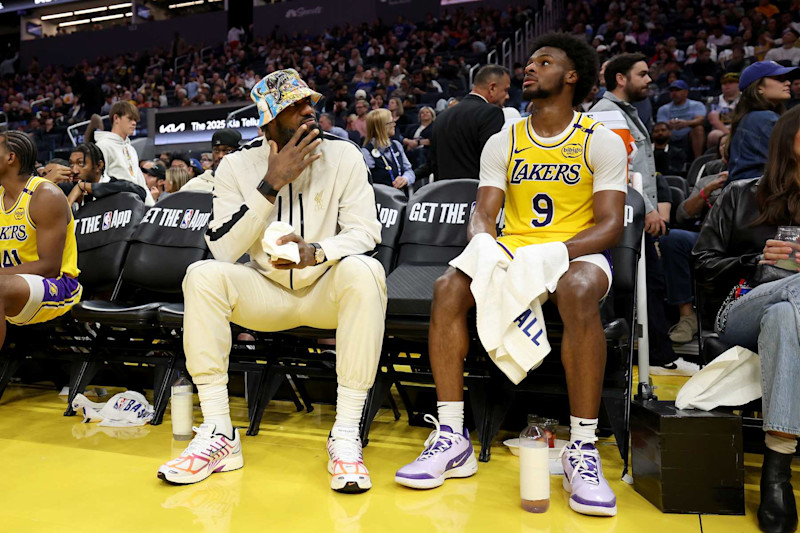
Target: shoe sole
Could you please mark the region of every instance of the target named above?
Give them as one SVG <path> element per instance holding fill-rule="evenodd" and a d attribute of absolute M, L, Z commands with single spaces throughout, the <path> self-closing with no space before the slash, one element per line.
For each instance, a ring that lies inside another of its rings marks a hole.
<path fill-rule="evenodd" d="M 477 472 L 478 466 L 478 462 L 473 454 L 465 464 L 459 467 L 446 471 L 443 475 L 436 478 L 420 479 L 416 479 L 408 478 L 396 475 L 395 482 L 403 486 L 416 489 L 430 489 L 438 487 L 442 485 L 446 479 L 455 478 L 465 478 L 473 476 Z"/>
<path fill-rule="evenodd" d="M 574 501 L 570 496 L 569 505 L 571 509 L 580 514 L 592 516 L 611 517 L 616 516 L 617 512 L 617 505 L 611 508 L 607 507 L 587 505 Z M 572 493 L 571 486 L 565 475 L 562 479 L 562 486 L 565 491 L 571 494 Z"/>
<path fill-rule="evenodd" d="M 185 485 L 197 483 L 206 479 L 215 473 L 222 473 L 234 471 L 243 468 L 243 458 L 240 452 L 239 454 L 228 458 L 223 466 L 217 465 L 216 469 L 210 472 L 207 467 L 193 475 L 183 475 L 170 478 L 168 473 L 160 468 L 157 474 L 158 478 L 172 485 Z"/>
<path fill-rule="evenodd" d="M 327 468 L 330 475 L 334 477 L 331 478 L 331 489 L 337 492 L 345 494 L 359 494 L 368 491 L 372 486 L 370 475 L 356 474 L 333 474 L 333 463 L 329 460 Z"/>

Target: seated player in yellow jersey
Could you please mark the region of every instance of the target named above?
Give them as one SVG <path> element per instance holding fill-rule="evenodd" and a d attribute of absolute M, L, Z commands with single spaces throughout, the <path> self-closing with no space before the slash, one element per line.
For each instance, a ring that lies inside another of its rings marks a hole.
<path fill-rule="evenodd" d="M 517 248 L 526 245 L 560 241 L 565 243 L 571 263 L 550 297 L 557 306 L 564 324 L 561 356 L 567 381 L 571 418 L 571 440 L 562 457 L 565 471 L 564 488 L 571 493 L 569 506 L 579 513 L 603 516 L 616 515 L 616 497 L 603 475 L 598 452 L 594 444 L 606 356 L 605 340 L 598 306 L 610 287 L 612 272 L 608 252 L 622 236 L 627 179 L 627 155 L 623 142 L 615 133 L 572 109 L 586 97 L 597 79 L 597 54 L 585 41 L 562 33 L 541 36 L 534 43 L 523 81 L 523 98 L 535 104 L 532 116 L 492 136 L 483 149 L 476 206 L 468 227 L 468 238 L 488 232 L 512 259 Z M 470 277 L 452 266 L 435 284 L 429 339 L 429 353 L 438 396 L 438 433 L 426 442 L 427 448 L 417 460 L 397 471 L 396 482 L 415 488 L 433 488 L 448 478 L 471 476 L 478 469 L 463 421 L 464 360 L 469 346 L 467 313 L 476 303 L 470 291 Z M 502 236 L 497 237 L 495 221 L 504 204 L 506 225 Z"/>
<path fill-rule="evenodd" d="M 0 268 L 0 306 L 6 320 L 12 324 L 25 325 L 48 321 L 64 314 L 80 299 L 82 288 L 78 282 L 77 251 L 72 212 L 63 193 L 56 185 L 33 174 L 37 154 L 35 145 L 29 136 L 21 132 L 9 131 L 0 134 Z M 0 321 L 0 346 L 5 338 L 6 329 L 5 321 Z"/>

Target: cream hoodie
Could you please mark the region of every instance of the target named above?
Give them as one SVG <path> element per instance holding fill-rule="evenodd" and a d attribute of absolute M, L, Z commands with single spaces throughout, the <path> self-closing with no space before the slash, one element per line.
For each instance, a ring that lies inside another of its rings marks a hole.
<path fill-rule="evenodd" d="M 142 172 L 139 166 L 138 154 L 132 146 L 129 138 L 123 139 L 115 133 L 107 131 L 95 131 L 95 137 L 96 143 L 103 153 L 106 166 L 105 171 L 108 175 L 117 179 L 131 181 L 142 187 L 145 191 L 145 206 L 153 206 L 155 202 L 151 195 Z"/>
<path fill-rule="evenodd" d="M 351 141 L 325 134 L 319 149 L 323 156 L 303 171 L 297 179 L 281 188 L 273 204 L 256 189 L 268 170 L 269 149 L 262 136 L 223 158 L 215 172 L 213 210 L 206 237 L 210 249 L 215 259 L 234 263 L 246 252 L 252 257 L 250 265 L 268 278 L 292 290 L 301 289 L 314 283 L 335 262 L 347 256 L 370 252 L 381 240 L 381 225 L 378 221 L 374 193 L 364 159 L 359 148 Z M 328 261 L 323 264 L 302 269 L 278 270 L 272 267 L 261 243 L 267 226 L 274 221 L 288 222 L 307 243 L 320 243 Z"/>

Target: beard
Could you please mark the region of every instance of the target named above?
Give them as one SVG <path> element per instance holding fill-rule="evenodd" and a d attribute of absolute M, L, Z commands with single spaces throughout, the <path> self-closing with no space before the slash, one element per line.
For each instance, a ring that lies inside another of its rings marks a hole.
<path fill-rule="evenodd" d="M 648 87 L 643 87 L 645 88 L 635 90 L 626 88 L 625 92 L 627 100 L 630 102 L 636 102 L 645 100 L 648 96 Z"/>
<path fill-rule="evenodd" d="M 293 137 L 297 132 L 297 128 L 292 128 L 285 126 L 277 125 L 276 134 L 272 140 L 276 141 L 281 146 L 286 145 Z M 300 136 L 298 143 L 301 141 L 315 129 L 319 130 L 319 135 L 315 138 L 322 140 L 323 138 L 323 130 L 315 118 L 313 121 L 306 123 L 307 127 L 306 131 Z"/>
<path fill-rule="evenodd" d="M 524 89 L 522 93 L 522 100 L 528 101 L 546 99 L 561 93 L 565 84 L 563 76 L 553 89 L 547 89 L 540 87 L 533 89 Z"/>

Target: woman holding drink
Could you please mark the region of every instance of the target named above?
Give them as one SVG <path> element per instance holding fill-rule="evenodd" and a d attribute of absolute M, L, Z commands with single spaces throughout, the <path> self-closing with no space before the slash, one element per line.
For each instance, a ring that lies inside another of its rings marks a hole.
<path fill-rule="evenodd" d="M 734 293 L 739 296 L 721 310 L 716 329 L 722 341 L 732 345 L 739 345 L 757 352 L 761 362 L 765 441 L 766 445 L 761 480 L 761 500 L 758 512 L 759 525 L 764 532 L 793 532 L 797 526 L 797 511 L 791 484 L 791 463 L 800 429 L 800 278 L 800 265 L 800 107 L 795 107 L 778 120 L 772 132 L 764 175 L 760 178 L 741 181 L 728 185 L 704 224 L 693 252 L 698 283 L 730 288 L 742 279 L 748 283 Z"/>

